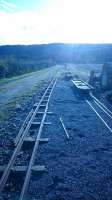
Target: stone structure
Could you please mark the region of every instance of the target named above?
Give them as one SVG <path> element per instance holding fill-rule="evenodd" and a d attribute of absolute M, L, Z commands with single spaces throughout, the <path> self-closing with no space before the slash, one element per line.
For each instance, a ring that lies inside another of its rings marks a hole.
<path fill-rule="evenodd" d="M 105 65 L 104 63 L 101 74 L 100 79 L 101 88 L 105 90 L 109 90 L 112 89 L 112 63 L 106 63 Z"/>

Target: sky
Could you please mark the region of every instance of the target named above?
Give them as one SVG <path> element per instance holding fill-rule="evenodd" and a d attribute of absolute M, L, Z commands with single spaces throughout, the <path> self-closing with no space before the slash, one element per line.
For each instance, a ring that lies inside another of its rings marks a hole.
<path fill-rule="evenodd" d="M 32 44 L 61 43 L 59 42 L 68 43 L 112 43 L 112 0 L 0 0 L 0 45 L 13 44 Z"/>

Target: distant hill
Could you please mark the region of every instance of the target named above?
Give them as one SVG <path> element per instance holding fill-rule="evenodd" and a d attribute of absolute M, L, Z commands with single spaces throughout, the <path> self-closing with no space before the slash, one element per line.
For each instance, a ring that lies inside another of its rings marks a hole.
<path fill-rule="evenodd" d="M 54 61 L 61 62 L 73 61 L 74 62 L 86 62 L 96 62 L 100 63 L 108 61 L 108 62 L 112 61 L 112 44 L 43 44 L 41 45 L 12 45 L 0 46 L 0 56 L 14 56 L 18 58 L 24 57 L 27 58 L 31 58 L 33 57 L 39 59 L 53 59 Z"/>
<path fill-rule="evenodd" d="M 55 64 L 59 64 L 68 62 L 77 63 L 99 63 L 112 62 L 112 44 L 64 44 L 58 43 L 60 44 L 52 44 L 32 45 L 12 45 L 0 46 L 0 76 L 1 78 L 15 75 L 37 70 L 37 69 L 47 67 Z"/>

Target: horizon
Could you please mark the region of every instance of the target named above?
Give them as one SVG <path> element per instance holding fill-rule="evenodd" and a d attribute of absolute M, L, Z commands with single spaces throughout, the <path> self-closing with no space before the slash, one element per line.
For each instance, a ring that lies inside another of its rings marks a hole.
<path fill-rule="evenodd" d="M 48 45 L 66 45 L 79 46 L 83 46 L 86 45 L 84 46 L 90 45 L 94 46 L 97 45 L 101 46 L 104 45 L 102 46 L 108 45 L 112 45 L 112 43 L 67 43 L 59 42 L 61 43 L 58 42 L 56 43 L 47 43 L 35 44 L 37 43 L 33 44 L 5 44 L 1 45 L 0 43 L 0 47 L 5 46 L 33 46 Z"/>
<path fill-rule="evenodd" d="M 91 1 L 93 0 L 60 0 L 62 1 L 56 0 L 34 0 L 30 1 L 24 0 L 0 0 L 0 20 L 0 28 L 1 26 L 0 33 L 0 46 L 9 45 L 33 45 L 57 43 L 74 44 L 112 44 L 112 34 L 111 21 L 112 17 L 111 8 L 112 4 L 111 0 L 97 1 L 98 0 Z"/>

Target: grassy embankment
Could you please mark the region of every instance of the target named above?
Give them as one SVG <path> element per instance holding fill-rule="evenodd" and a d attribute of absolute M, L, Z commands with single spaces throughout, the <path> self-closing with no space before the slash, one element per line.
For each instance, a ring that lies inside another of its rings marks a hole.
<path fill-rule="evenodd" d="M 23 75 L 11 78 L 5 79 L 0 80 L 0 108 L 1 106 L 0 113 L 0 120 L 7 119 L 10 115 L 10 113 L 14 111 L 19 104 L 21 106 L 24 105 L 27 100 L 31 98 L 32 98 L 32 96 L 36 94 L 43 83 L 44 82 L 51 79 L 51 77 L 55 75 L 58 68 L 57 66 L 53 67 L 52 67 L 33 72 Z"/>

